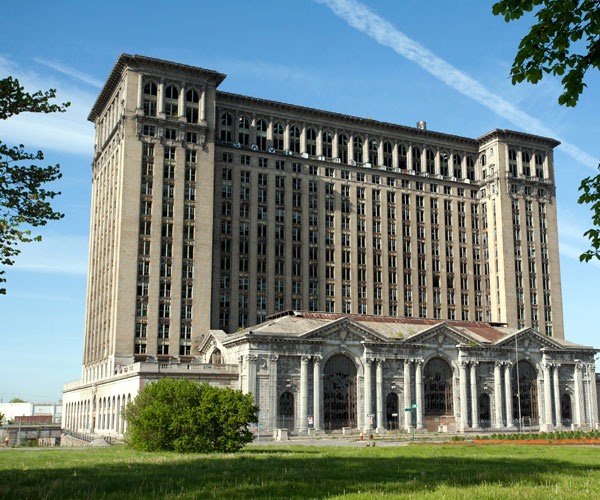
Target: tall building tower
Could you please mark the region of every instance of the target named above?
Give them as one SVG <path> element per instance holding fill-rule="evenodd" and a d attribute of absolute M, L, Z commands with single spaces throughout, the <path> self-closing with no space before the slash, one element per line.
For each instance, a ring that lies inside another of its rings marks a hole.
<path fill-rule="evenodd" d="M 475 139 L 428 131 L 423 121 L 415 128 L 217 91 L 225 75 L 210 70 L 124 53 L 118 60 L 90 114 L 95 130 L 90 247 L 83 380 L 95 380 L 114 372 L 116 366 L 150 358 L 172 362 L 193 359 L 198 341 L 210 328 L 230 333 L 263 321 L 266 317 L 289 309 L 349 314 L 501 323 L 515 329 L 528 326 L 561 340 L 563 331 L 553 163 L 555 140 L 507 130 L 495 130 Z"/>

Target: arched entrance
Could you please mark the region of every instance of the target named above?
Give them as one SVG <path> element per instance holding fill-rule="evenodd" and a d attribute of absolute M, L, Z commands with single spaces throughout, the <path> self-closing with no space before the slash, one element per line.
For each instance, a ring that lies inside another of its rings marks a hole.
<path fill-rule="evenodd" d="M 357 375 L 356 367 L 353 361 L 345 355 L 338 354 L 331 357 L 326 363 L 323 371 L 324 375 L 323 380 L 324 424 L 326 430 L 337 429 L 344 427 L 356 427 Z"/>
<path fill-rule="evenodd" d="M 294 429 L 294 397 L 292 393 L 288 391 L 281 393 L 279 398 L 278 421 L 278 427 L 281 428 Z"/>
<path fill-rule="evenodd" d="M 572 414 L 571 399 L 570 395 L 565 393 L 561 397 L 561 418 L 563 426 L 571 425 L 572 421 Z"/>
<path fill-rule="evenodd" d="M 513 368 L 512 383 L 514 393 L 513 398 L 513 413 L 515 418 L 518 422 L 519 416 L 523 419 L 523 425 L 537 425 L 538 423 L 537 375 L 536 370 L 528 361 L 522 360 Z M 517 371 L 518 373 L 518 387 L 517 384 Z"/>
<path fill-rule="evenodd" d="M 423 371 L 424 387 L 424 404 L 425 426 L 428 431 L 433 432 L 437 431 L 441 427 L 445 427 L 449 431 L 454 431 L 456 423 L 453 411 L 453 401 L 452 370 L 449 364 L 444 360 L 440 358 L 432 358 L 425 366 Z"/>
<path fill-rule="evenodd" d="M 479 416 L 480 426 L 483 428 L 490 427 L 491 423 L 490 400 L 490 396 L 486 393 L 482 393 L 479 397 Z"/>
<path fill-rule="evenodd" d="M 386 398 L 386 421 L 388 430 L 393 430 L 398 429 L 399 416 L 398 412 L 399 408 L 399 399 L 397 394 L 393 393 L 389 393 Z"/>

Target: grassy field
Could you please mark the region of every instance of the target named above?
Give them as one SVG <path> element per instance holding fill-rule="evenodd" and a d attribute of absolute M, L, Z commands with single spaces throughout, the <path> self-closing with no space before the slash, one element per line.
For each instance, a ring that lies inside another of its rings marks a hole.
<path fill-rule="evenodd" d="M 554 498 L 600 498 L 600 448 L 537 446 L 443 446 L 423 445 L 391 448 L 311 447 L 251 447 L 238 454 L 192 455 L 135 452 L 122 447 L 79 450 L 58 449 L 36 450 L 0 450 L 0 499 L 141 499 L 145 498 L 268 499 L 348 498 L 352 499 L 431 498 L 477 498 L 547 499 Z"/>

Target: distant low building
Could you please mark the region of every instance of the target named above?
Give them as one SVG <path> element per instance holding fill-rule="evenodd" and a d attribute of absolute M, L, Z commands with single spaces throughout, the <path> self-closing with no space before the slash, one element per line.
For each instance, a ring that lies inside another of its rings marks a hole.
<path fill-rule="evenodd" d="M 61 423 L 62 411 L 62 402 L 46 403 L 23 402 L 19 403 L 0 403 L 0 413 L 4 414 L 3 424 L 10 422 L 16 422 L 19 417 L 34 417 L 38 418 L 42 417 L 46 421 L 50 416 L 50 423 Z M 29 419 L 25 419 L 22 421 L 26 421 Z"/>

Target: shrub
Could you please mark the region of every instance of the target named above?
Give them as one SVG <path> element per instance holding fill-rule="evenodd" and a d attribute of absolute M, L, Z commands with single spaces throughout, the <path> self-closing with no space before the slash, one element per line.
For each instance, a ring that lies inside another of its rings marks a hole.
<path fill-rule="evenodd" d="M 125 418 L 128 424 L 126 435 L 127 442 L 133 448 L 146 451 L 168 450 L 180 452 L 231 452 L 239 450 L 253 439 L 253 435 L 248 429 L 249 424 L 257 422 L 258 409 L 254 404 L 252 395 L 226 388 L 218 388 L 205 383 L 201 384 L 187 380 L 177 380 L 166 378 L 150 384 L 143 388 L 132 403 L 126 407 Z"/>

